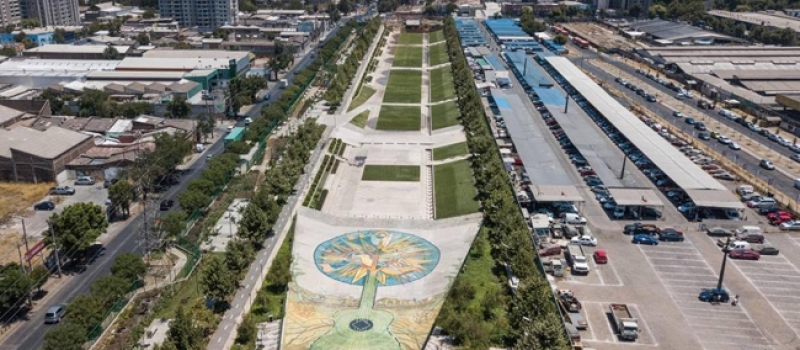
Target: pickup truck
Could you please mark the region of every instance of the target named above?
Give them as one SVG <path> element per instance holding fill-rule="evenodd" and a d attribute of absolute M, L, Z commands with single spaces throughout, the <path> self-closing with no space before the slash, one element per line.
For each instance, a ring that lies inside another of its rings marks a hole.
<path fill-rule="evenodd" d="M 75 189 L 69 186 L 55 186 L 57 187 L 52 187 L 50 190 L 50 194 L 53 195 L 74 195 L 75 193 Z"/>
<path fill-rule="evenodd" d="M 570 266 L 572 269 L 572 273 L 577 274 L 588 274 L 590 270 L 588 264 L 587 258 L 586 258 L 580 245 L 574 244 L 568 244 L 567 249 L 565 256 L 570 264 Z"/>
<path fill-rule="evenodd" d="M 588 322 L 584 318 L 581 313 L 582 306 L 580 302 L 570 290 L 558 290 L 558 297 L 559 304 L 563 311 L 567 316 L 571 324 L 576 328 L 580 330 L 584 330 L 588 328 Z"/>
<path fill-rule="evenodd" d="M 632 316 L 629 309 L 626 304 L 615 304 L 611 303 L 609 307 L 613 318 L 614 323 L 621 339 L 635 341 L 638 337 L 639 331 L 638 324 L 638 320 Z"/>

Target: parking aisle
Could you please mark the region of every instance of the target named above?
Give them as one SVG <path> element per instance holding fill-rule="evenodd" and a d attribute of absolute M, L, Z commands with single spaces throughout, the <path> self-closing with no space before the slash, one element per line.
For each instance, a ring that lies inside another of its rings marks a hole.
<path fill-rule="evenodd" d="M 669 295 L 691 327 L 704 349 L 771 349 L 769 341 L 754 323 L 743 307 L 733 307 L 729 304 L 712 305 L 698 300 L 698 294 L 702 288 L 712 288 L 716 285 L 718 276 L 691 242 L 687 241 L 670 243 L 662 242 L 655 246 L 640 245 L 639 248 L 667 290 Z"/>
<path fill-rule="evenodd" d="M 800 334 L 800 295 L 796 292 L 800 291 L 800 270 L 783 253 L 774 256 L 762 255 L 758 261 L 728 259 L 756 289 L 796 334 Z"/>

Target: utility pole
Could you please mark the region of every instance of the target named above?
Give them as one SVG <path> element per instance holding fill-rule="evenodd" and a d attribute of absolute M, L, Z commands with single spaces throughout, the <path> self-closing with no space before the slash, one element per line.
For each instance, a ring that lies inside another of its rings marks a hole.
<path fill-rule="evenodd" d="M 623 163 L 620 174 L 619 179 L 623 179 L 624 177 L 626 164 L 627 162 L 627 158 L 624 154 L 623 156 Z"/>
<path fill-rule="evenodd" d="M 26 253 L 30 250 L 27 236 L 25 220 L 23 219 L 20 221 L 22 222 L 23 236 L 23 240 L 25 245 L 26 251 Z M 32 268 L 30 260 L 27 260 L 28 266 L 28 272 L 32 271 Z"/>
<path fill-rule="evenodd" d="M 28 273 L 25 268 L 24 266 L 23 259 L 21 251 L 22 243 L 18 244 L 17 245 L 20 262 L 20 269 L 23 274 L 27 275 Z M 30 292 L 30 287 L 28 287 L 26 291 L 26 296 L 27 296 L 26 300 L 29 307 L 32 305 L 31 293 Z"/>
<path fill-rule="evenodd" d="M 60 247 L 55 238 L 54 232 L 51 223 L 47 223 L 49 224 L 49 230 L 53 241 L 54 249 L 54 254 L 56 262 L 57 270 L 59 278 L 63 277 L 62 276 L 61 263 L 59 255 L 59 251 Z"/>

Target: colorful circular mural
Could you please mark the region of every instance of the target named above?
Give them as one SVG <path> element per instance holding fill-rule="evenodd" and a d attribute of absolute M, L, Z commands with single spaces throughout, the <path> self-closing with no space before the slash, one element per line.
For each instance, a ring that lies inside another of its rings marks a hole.
<path fill-rule="evenodd" d="M 438 264 L 440 257 L 439 249 L 427 240 L 411 234 L 387 230 L 362 230 L 337 236 L 318 245 L 314 253 L 314 259 L 317 267 L 325 275 L 336 280 L 353 285 L 364 286 L 369 276 L 373 276 L 380 286 L 392 286 L 412 282 L 428 275 Z"/>

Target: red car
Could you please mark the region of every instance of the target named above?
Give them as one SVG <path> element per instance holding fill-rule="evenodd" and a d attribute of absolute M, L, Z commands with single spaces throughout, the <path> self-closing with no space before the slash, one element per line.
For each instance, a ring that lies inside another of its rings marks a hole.
<path fill-rule="evenodd" d="M 759 260 L 761 255 L 757 252 L 749 249 L 736 249 L 729 252 L 729 257 L 733 259 L 752 260 Z"/>
<path fill-rule="evenodd" d="M 584 170 L 580 172 L 580 174 L 583 178 L 583 176 L 592 175 L 596 175 L 595 171 L 591 169 L 587 169 L 589 170 Z"/>
<path fill-rule="evenodd" d="M 539 250 L 539 255 L 543 257 L 548 256 L 552 256 L 561 254 L 562 248 L 558 245 L 553 245 L 549 246 Z"/>
<path fill-rule="evenodd" d="M 791 214 L 787 212 L 783 211 L 776 211 L 778 212 L 770 213 L 767 216 L 767 217 L 771 225 L 779 225 L 785 222 L 787 222 L 793 220 L 793 218 Z"/>
<path fill-rule="evenodd" d="M 597 264 L 605 264 L 608 262 L 608 258 L 606 252 L 602 250 L 596 250 L 593 255 L 594 259 Z"/>

